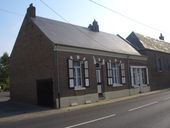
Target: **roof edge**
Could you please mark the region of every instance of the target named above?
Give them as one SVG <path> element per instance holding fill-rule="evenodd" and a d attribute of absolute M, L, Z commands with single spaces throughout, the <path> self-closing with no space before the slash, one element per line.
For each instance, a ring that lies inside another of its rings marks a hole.
<path fill-rule="evenodd" d="M 105 51 L 93 49 L 81 48 L 82 47 L 68 46 L 59 44 L 55 44 L 54 49 L 54 51 L 58 51 L 69 52 L 73 52 L 85 54 L 99 55 L 103 56 L 107 56 L 111 57 L 115 56 L 113 57 L 126 58 L 138 60 L 145 60 L 146 62 L 147 58 L 147 57 L 140 54 L 139 55 L 127 54 L 112 52 Z"/>

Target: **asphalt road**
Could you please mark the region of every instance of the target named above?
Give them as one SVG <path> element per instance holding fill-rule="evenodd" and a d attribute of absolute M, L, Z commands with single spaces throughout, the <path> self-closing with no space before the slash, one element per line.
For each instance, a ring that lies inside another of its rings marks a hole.
<path fill-rule="evenodd" d="M 166 92 L 158 93 L 152 95 L 144 96 L 128 100 L 112 103 L 99 106 L 82 109 L 73 111 L 56 114 L 51 115 L 43 117 L 35 118 L 24 120 L 17 121 L 1 122 L 0 124 L 0 128 L 170 128 L 170 91 Z"/>

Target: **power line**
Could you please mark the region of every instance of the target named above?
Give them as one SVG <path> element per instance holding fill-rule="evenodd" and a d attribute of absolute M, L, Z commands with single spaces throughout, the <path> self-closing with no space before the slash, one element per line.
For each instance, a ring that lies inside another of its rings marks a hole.
<path fill-rule="evenodd" d="M 82 31 L 78 28 L 71 24 L 71 23 L 58 13 L 46 3 L 42 0 L 39 1 L 41 2 L 52 11 L 63 20 L 71 25 L 72 25 L 73 28 L 77 30 L 83 34 L 87 37 L 93 40 L 97 43 L 103 47 L 104 47 L 111 50 L 111 51 L 113 50 L 107 47 L 103 44 L 91 37 L 84 32 Z"/>
<path fill-rule="evenodd" d="M 88 0 L 91 2 L 103 8 L 107 9 L 107 10 L 117 14 L 129 20 L 141 25 L 149 28 L 155 30 L 159 32 L 163 32 L 161 30 L 151 26 L 143 23 L 137 20 L 130 17 L 119 12 L 112 9 L 101 4 L 92 0 Z"/>
<path fill-rule="evenodd" d="M 0 7 L 0 11 L 3 12 L 10 14 L 16 15 L 19 16 L 23 16 L 21 17 L 25 16 L 16 12 L 10 11 L 5 9 L 1 9 Z"/>
<path fill-rule="evenodd" d="M 46 3 L 42 0 L 39 1 L 41 2 L 48 8 L 52 11 L 63 20 L 67 22 L 68 23 L 70 22 L 67 20 L 62 16 L 58 13 Z"/>

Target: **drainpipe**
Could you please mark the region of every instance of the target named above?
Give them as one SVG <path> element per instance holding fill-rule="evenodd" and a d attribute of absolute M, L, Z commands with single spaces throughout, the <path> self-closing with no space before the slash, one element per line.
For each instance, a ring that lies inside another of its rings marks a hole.
<path fill-rule="evenodd" d="M 131 87 L 131 83 L 130 80 L 131 82 L 130 77 L 130 73 L 129 69 L 130 71 L 129 62 L 129 57 L 131 56 L 127 55 L 127 65 L 128 71 L 127 69 L 128 73 L 128 78 L 129 90 L 129 97 L 131 95 L 130 91 Z"/>
<path fill-rule="evenodd" d="M 54 48 L 54 59 L 55 69 L 57 69 L 57 71 L 55 70 L 56 71 L 55 74 L 56 74 L 55 77 L 57 74 L 57 91 L 58 103 L 58 107 L 61 108 L 60 94 L 60 88 L 59 83 L 60 85 L 60 81 L 59 74 L 60 76 L 59 69 L 60 69 L 59 62 L 59 54 L 58 56 L 59 53 L 57 51 L 57 45 L 55 45 Z"/>

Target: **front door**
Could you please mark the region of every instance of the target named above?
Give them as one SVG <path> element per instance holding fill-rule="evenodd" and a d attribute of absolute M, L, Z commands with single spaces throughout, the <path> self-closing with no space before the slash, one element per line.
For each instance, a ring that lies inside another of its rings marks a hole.
<path fill-rule="evenodd" d="M 101 66 L 98 62 L 96 65 L 96 74 L 97 88 L 98 96 L 101 97 L 103 97 L 103 92 L 102 79 L 102 71 Z"/>
<path fill-rule="evenodd" d="M 53 84 L 52 79 L 45 79 L 43 80 L 37 80 L 37 101 L 38 105 L 46 107 L 54 107 L 53 92 Z"/>

